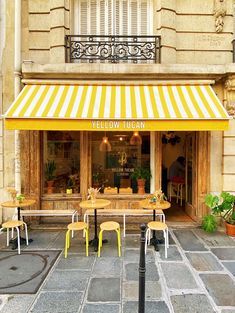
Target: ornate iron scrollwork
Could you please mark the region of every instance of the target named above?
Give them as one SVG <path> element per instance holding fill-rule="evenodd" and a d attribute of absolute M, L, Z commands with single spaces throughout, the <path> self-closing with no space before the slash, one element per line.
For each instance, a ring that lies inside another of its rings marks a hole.
<path fill-rule="evenodd" d="M 117 63 L 121 62 L 136 63 L 160 63 L 160 36 L 102 36 L 94 35 L 96 36 L 86 35 L 69 35 L 65 37 L 66 57 L 66 62 L 70 63 L 83 62 L 108 62 Z"/>

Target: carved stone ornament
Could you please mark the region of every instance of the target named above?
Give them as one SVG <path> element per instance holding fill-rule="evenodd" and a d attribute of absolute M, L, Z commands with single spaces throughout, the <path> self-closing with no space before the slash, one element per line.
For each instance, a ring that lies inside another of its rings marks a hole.
<path fill-rule="evenodd" d="M 235 118 L 235 103 L 234 102 L 226 105 L 228 106 L 226 107 L 228 114 L 234 118 Z"/>
<path fill-rule="evenodd" d="M 224 24 L 224 23 L 223 19 L 226 14 L 226 10 L 223 4 L 221 3 L 224 1 L 219 1 L 219 4 L 218 1 L 219 0 L 215 1 L 215 8 L 214 12 L 215 20 L 215 28 L 217 33 L 218 33 L 222 32 Z"/>

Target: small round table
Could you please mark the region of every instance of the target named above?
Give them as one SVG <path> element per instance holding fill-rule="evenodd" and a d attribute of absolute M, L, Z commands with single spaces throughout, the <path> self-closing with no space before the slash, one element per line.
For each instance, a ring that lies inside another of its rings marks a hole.
<path fill-rule="evenodd" d="M 156 210 L 164 210 L 170 208 L 171 204 L 171 203 L 167 201 L 159 202 L 152 202 L 154 203 L 149 202 L 149 199 L 145 199 L 141 201 L 140 202 L 140 206 L 145 209 L 149 210 L 153 210 L 153 221 L 157 220 L 156 219 Z M 153 230 L 153 236 L 151 239 L 150 243 L 155 247 L 155 251 L 158 251 L 158 243 L 161 243 L 161 240 L 157 239 L 155 230 L 154 232 Z"/>
<path fill-rule="evenodd" d="M 97 209 L 102 209 L 110 205 L 112 203 L 108 200 L 104 199 L 97 199 L 95 200 L 85 200 L 80 202 L 79 204 L 81 208 L 88 209 L 94 209 L 94 217 L 95 229 L 95 233 L 94 237 L 90 242 L 94 247 L 94 251 L 98 252 L 98 242 L 97 223 Z"/>
<path fill-rule="evenodd" d="M 21 208 L 25 207 L 30 206 L 36 203 L 36 201 L 32 199 L 26 199 L 20 202 L 18 200 L 14 201 L 8 201 L 1 203 L 1 206 L 5 208 L 12 208 L 17 207 L 18 219 L 19 220 L 21 220 L 21 216 L 20 214 Z M 16 249 L 18 247 L 17 242 L 17 238 L 15 238 L 10 241 L 12 245 L 12 249 Z M 20 237 L 20 240 L 21 244 L 25 244 L 26 241 L 25 238 Z M 32 239 L 29 239 L 29 242 L 32 242 Z"/>

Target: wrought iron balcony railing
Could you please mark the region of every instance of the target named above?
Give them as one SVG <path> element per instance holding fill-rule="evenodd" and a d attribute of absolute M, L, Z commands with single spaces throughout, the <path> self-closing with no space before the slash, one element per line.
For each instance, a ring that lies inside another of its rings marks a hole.
<path fill-rule="evenodd" d="M 93 63 L 97 62 L 112 63 L 118 63 L 122 62 L 131 63 L 160 63 L 161 41 L 160 36 L 115 36 L 83 35 L 67 35 L 65 38 L 66 60 L 67 63 Z"/>

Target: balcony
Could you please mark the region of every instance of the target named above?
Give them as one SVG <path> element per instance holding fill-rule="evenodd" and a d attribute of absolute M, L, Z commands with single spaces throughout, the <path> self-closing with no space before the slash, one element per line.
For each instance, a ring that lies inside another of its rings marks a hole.
<path fill-rule="evenodd" d="M 160 36 L 121 36 L 77 35 L 67 35 L 65 39 L 66 59 L 66 63 L 137 63 L 160 63 L 161 41 Z"/>

